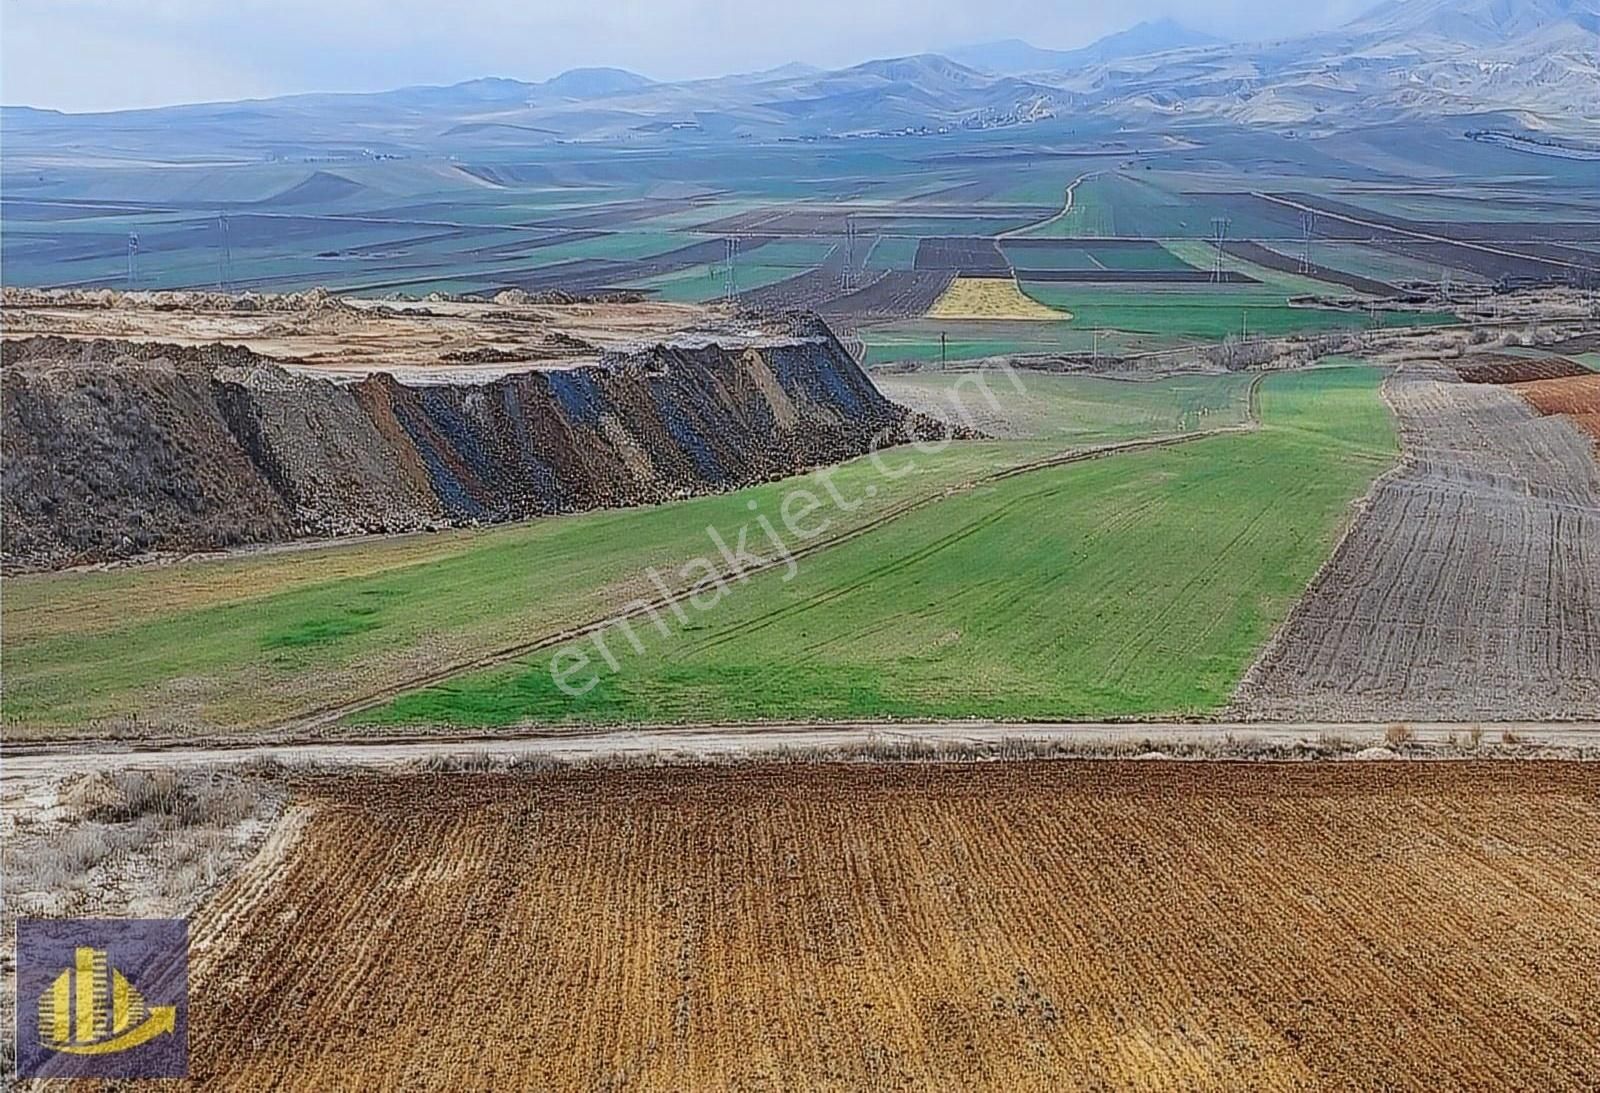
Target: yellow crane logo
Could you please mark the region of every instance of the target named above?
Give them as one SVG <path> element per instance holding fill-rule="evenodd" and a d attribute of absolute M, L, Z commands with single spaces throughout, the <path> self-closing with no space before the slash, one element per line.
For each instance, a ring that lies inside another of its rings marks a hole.
<path fill-rule="evenodd" d="M 176 1029 L 175 1006 L 151 1006 L 121 972 L 110 966 L 106 951 L 88 947 L 77 947 L 73 966 L 62 971 L 40 998 L 39 1035 L 41 1043 L 50 1050 L 76 1055 L 104 1055 L 128 1050 Z"/>

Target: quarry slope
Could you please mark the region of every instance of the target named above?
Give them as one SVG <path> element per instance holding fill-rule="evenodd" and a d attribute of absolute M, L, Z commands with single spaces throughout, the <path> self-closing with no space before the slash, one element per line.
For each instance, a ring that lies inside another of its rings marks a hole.
<path fill-rule="evenodd" d="M 737 487 L 863 454 L 878 432 L 905 422 L 909 412 L 883 398 L 823 324 L 798 319 L 788 335 L 730 349 L 717 344 L 663 345 L 608 357 L 599 364 L 498 375 L 477 383 L 404 384 L 381 372 L 347 384 L 295 373 L 245 348 L 37 337 L 6 342 L 3 352 L 3 555 L 7 569 L 37 569 L 126 558 L 153 551 L 201 551 L 301 537 L 404 531 L 652 502 Z"/>

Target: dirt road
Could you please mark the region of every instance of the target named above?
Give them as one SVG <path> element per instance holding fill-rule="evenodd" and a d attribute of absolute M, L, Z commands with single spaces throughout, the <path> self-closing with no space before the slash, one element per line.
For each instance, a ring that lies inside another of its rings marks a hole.
<path fill-rule="evenodd" d="M 1111 746 L 1148 746 L 1150 750 L 1196 745 L 1222 748 L 1232 740 L 1243 751 L 1252 745 L 1286 747 L 1337 738 L 1363 747 L 1383 745 L 1388 726 L 1373 723 L 1119 722 L 1018 723 L 977 721 L 919 723 L 773 723 L 511 731 L 485 736 L 342 738 L 334 740 L 287 738 L 246 741 L 183 741 L 143 744 L 105 741 L 5 747 L 1 752 L 6 779 L 21 779 L 130 766 L 195 766 L 271 760 L 379 767 L 439 757 L 550 757 L 569 761 L 626 757 L 723 758 L 776 752 L 926 745 L 979 748 L 1013 742 L 1081 747 L 1087 754 Z M 1483 724 L 1484 742 L 1495 745 L 1508 734 L 1525 745 L 1564 749 L 1600 749 L 1600 722 L 1538 723 Z M 1467 738 L 1477 725 L 1462 723 L 1412 723 L 1412 740 L 1429 745 Z"/>
<path fill-rule="evenodd" d="M 1084 182 L 1099 176 L 1102 172 L 1097 171 L 1080 174 L 1065 188 L 1064 204 L 1062 209 L 1045 220 L 1025 225 L 1019 228 L 1000 233 L 996 238 L 1001 240 L 1041 231 L 1049 225 L 1069 217 L 1074 208 L 1075 192 L 1078 186 Z"/>

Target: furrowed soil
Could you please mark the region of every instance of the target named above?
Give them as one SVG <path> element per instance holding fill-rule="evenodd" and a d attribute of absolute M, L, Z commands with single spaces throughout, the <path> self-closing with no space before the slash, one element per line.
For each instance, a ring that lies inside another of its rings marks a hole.
<path fill-rule="evenodd" d="M 1580 719 L 1600 714 L 1600 468 L 1591 439 L 1561 417 L 1541 417 L 1508 385 L 1468 384 L 1444 366 L 1412 366 L 1388 383 L 1388 397 L 1400 417 L 1406 461 L 1377 484 L 1339 548 L 1241 686 L 1233 707 L 1240 716 L 1291 720 L 1323 717 L 1353 720 Z"/>
<path fill-rule="evenodd" d="M 1600 443 L 1600 374 L 1586 373 L 1562 378 L 1515 384 L 1518 393 L 1542 414 L 1563 416 Z"/>
<path fill-rule="evenodd" d="M 1586 1089 L 1600 1068 L 1600 767 L 1552 763 L 1145 763 L 1094 761 L 655 768 L 496 775 L 330 776 L 305 790 L 312 815 L 292 853 L 240 874 L 196 919 L 191 1076 L 206 1089 L 1187 1089 Z"/>

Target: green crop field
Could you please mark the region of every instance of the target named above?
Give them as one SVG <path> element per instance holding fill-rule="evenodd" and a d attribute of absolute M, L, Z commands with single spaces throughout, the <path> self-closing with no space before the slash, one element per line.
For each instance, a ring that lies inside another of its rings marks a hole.
<path fill-rule="evenodd" d="M 1191 263 L 1179 257 L 1168 247 L 1154 241 L 1121 245 L 1063 240 L 1059 245 L 1042 246 L 1032 245 L 1024 246 L 1001 244 L 1001 248 L 1015 268 L 1035 270 L 1057 269 L 1064 270 L 1185 270 L 1195 268 Z"/>
<path fill-rule="evenodd" d="M 904 405 L 978 428 L 988 435 L 1011 438 L 1052 439 L 1067 445 L 1117 441 L 1164 433 L 1179 433 L 1238 424 L 1247 420 L 1251 376 L 1238 373 L 1163 376 L 1145 381 L 1047 373 L 1011 372 L 988 368 L 968 371 L 931 371 L 882 375 L 876 381 L 885 394 Z"/>
<path fill-rule="evenodd" d="M 1436 282 L 1446 275 L 1459 284 L 1487 282 L 1487 278 L 1480 274 L 1389 253 L 1375 246 L 1359 243 L 1316 242 L 1312 250 L 1312 260 L 1318 264 L 1354 274 L 1394 283 L 1409 281 Z"/>
<path fill-rule="evenodd" d="M 950 498 L 806 560 L 791 580 L 778 570 L 759 575 L 661 633 L 644 622 L 636 628 L 641 654 L 612 634 L 619 670 L 612 673 L 585 642 L 573 643 L 558 662 L 568 691 L 557 686 L 549 652 L 410 694 L 355 719 L 363 725 L 449 724 L 491 726 L 525 722 L 711 721 L 748 718 L 985 716 L 1031 718 L 1204 713 L 1218 708 L 1330 550 L 1351 502 L 1397 458 L 1395 427 L 1377 392 L 1381 374 L 1365 368 L 1332 368 L 1270 377 L 1260 395 L 1265 428 L 1021 475 Z"/>
<path fill-rule="evenodd" d="M 913 268 L 915 256 L 920 242 L 920 238 L 901 236 L 886 236 L 880 238 L 872 248 L 866 260 L 866 268 L 874 270 L 908 270 Z"/>
<path fill-rule="evenodd" d="M 138 720 L 148 730 L 188 726 L 241 727 L 262 724 L 355 697 L 390 680 L 432 670 L 604 616 L 639 595 L 654 593 L 646 572 L 653 565 L 665 572 L 709 548 L 706 527 L 736 527 L 749 517 L 748 503 L 770 512 L 796 479 L 730 493 L 637 510 L 598 512 L 513 525 L 169 566 L 8 578 L 0 628 L 5 662 L 7 732 L 24 735 L 99 721 Z M 1244 393 L 1239 377 L 1181 377 L 1139 384 L 1025 373 L 1030 398 L 1022 399 L 1003 380 L 993 385 L 1023 423 L 1004 441 L 959 443 L 932 455 L 899 448 L 886 455 L 897 468 L 910 454 L 916 469 L 902 478 L 884 478 L 867 458 L 840 467 L 831 479 L 856 508 L 837 511 L 832 532 L 847 531 L 910 501 L 939 495 L 992 472 L 1076 446 L 1238 420 Z"/>
<path fill-rule="evenodd" d="M 8 578 L 2 620 L 8 732 L 138 716 L 144 723 L 258 724 L 350 697 L 354 690 L 563 629 L 653 590 L 645 577 L 649 566 L 670 567 L 707 549 L 707 526 L 735 526 L 748 516 L 748 501 L 771 509 L 786 487 L 777 482 L 732 493 L 634 510 L 603 511 L 500 527 L 177 566 Z M 917 460 L 915 473 L 884 481 L 865 458 L 834 471 L 833 482 L 858 508 L 837 513 L 836 532 L 874 518 L 899 504 L 1056 451 L 1054 443 L 965 443 Z"/>
<path fill-rule="evenodd" d="M 911 361 L 936 363 L 943 356 L 949 362 L 969 361 L 996 356 L 1020 354 L 1091 353 L 1097 344 L 1095 327 L 1066 321 L 946 320 L 924 318 L 863 328 L 860 333 L 866 348 L 865 363 L 872 365 Z M 1133 352 L 1169 348 L 1182 344 L 1181 339 L 1136 333 L 1101 332 L 1097 342 L 1102 353 Z"/>
<path fill-rule="evenodd" d="M 1393 326 L 1430 325 L 1455 321 L 1449 314 L 1426 312 L 1378 312 L 1375 316 L 1364 311 L 1289 305 L 1286 295 L 1268 286 L 1220 284 L 1114 286 L 1049 282 L 1022 282 L 1023 291 L 1037 301 L 1073 315 L 1071 326 L 1082 329 L 1107 329 L 1196 340 L 1218 340 L 1231 335 L 1274 335 L 1368 328 L 1374 325 Z"/>

